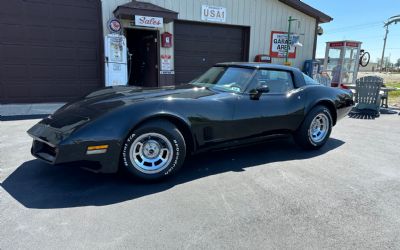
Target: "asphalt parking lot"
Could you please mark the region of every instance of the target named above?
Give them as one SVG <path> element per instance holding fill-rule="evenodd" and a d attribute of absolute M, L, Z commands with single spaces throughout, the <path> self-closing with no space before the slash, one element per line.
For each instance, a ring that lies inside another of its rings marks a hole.
<path fill-rule="evenodd" d="M 132 181 L 121 175 L 98 175 L 77 168 L 62 166 L 51 166 L 34 159 L 29 153 L 31 140 L 24 131 L 39 120 L 5 121 L 0 124 L 0 249 L 120 249 L 260 249 L 283 248 L 300 249 L 309 248 L 316 249 L 327 248 L 368 249 L 400 248 L 400 115 L 383 115 L 375 120 L 346 118 L 337 125 L 327 145 L 321 151 L 307 152 L 296 147 L 289 138 L 245 148 L 199 155 L 189 160 L 179 174 L 163 183 L 148 184 Z"/>

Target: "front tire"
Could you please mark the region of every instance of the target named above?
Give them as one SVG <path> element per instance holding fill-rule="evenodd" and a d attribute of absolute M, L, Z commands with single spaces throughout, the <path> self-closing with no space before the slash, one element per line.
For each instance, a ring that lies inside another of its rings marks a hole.
<path fill-rule="evenodd" d="M 127 172 L 138 178 L 148 180 L 159 180 L 171 175 L 177 171 L 183 164 L 186 156 L 186 146 L 184 138 L 175 125 L 167 121 L 161 120 L 155 120 L 144 124 L 130 134 L 124 143 L 122 153 L 122 165 Z"/>
<path fill-rule="evenodd" d="M 313 108 L 308 114 L 302 124 L 299 128 L 294 134 L 294 138 L 297 144 L 303 148 L 308 149 L 318 149 L 322 147 L 328 140 L 332 130 L 332 117 L 330 112 L 328 108 L 320 105 Z"/>

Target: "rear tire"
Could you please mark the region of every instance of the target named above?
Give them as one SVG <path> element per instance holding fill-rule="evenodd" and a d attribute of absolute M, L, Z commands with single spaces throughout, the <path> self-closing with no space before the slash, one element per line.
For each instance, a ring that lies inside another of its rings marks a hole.
<path fill-rule="evenodd" d="M 332 117 L 330 112 L 328 108 L 324 106 L 318 105 L 311 110 L 306 117 L 302 124 L 294 134 L 294 139 L 298 145 L 305 149 L 318 149 L 322 147 L 328 140 L 332 130 Z"/>
<path fill-rule="evenodd" d="M 145 123 L 133 131 L 127 138 L 122 147 L 122 165 L 124 169 L 133 176 L 141 179 L 150 180 L 160 180 L 169 176 L 176 172 L 184 163 L 186 154 L 186 146 L 184 138 L 174 124 L 164 120 L 156 120 Z"/>

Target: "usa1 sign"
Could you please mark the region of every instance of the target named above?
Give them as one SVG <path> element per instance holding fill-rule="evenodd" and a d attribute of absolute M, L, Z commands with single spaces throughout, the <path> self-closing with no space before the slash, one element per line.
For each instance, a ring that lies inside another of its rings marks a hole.
<path fill-rule="evenodd" d="M 206 5 L 202 5 L 202 11 L 201 18 L 203 21 L 218 22 L 226 22 L 226 15 L 227 9 L 223 7 L 212 6 Z"/>
<path fill-rule="evenodd" d="M 135 25 L 138 26 L 151 27 L 155 28 L 159 28 L 163 27 L 163 18 L 159 17 L 142 16 L 136 15 L 135 16 Z"/>
<path fill-rule="evenodd" d="M 289 58 L 295 58 L 296 56 L 296 49 L 292 44 L 291 46 L 293 39 L 294 35 L 290 35 L 289 42 L 288 39 L 287 32 L 273 31 L 272 30 L 271 35 L 270 56 L 276 58 L 283 58 L 286 56 L 287 46 L 289 46 Z"/>

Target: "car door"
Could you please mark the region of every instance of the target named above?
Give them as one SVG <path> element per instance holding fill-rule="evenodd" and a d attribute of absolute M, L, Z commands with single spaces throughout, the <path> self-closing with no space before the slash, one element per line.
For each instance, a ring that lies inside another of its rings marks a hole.
<path fill-rule="evenodd" d="M 278 133 L 283 133 L 294 130 L 299 126 L 302 121 L 304 112 L 304 97 L 300 89 L 295 89 L 294 78 L 294 73 L 290 71 L 271 69 L 259 69 L 249 86 L 248 93 L 241 94 L 237 101 L 233 119 L 235 126 L 235 137 L 239 139 Z M 263 93 L 258 100 L 253 99 L 249 93 L 253 90 L 263 85 L 267 85 L 269 89 L 269 93 Z"/>

